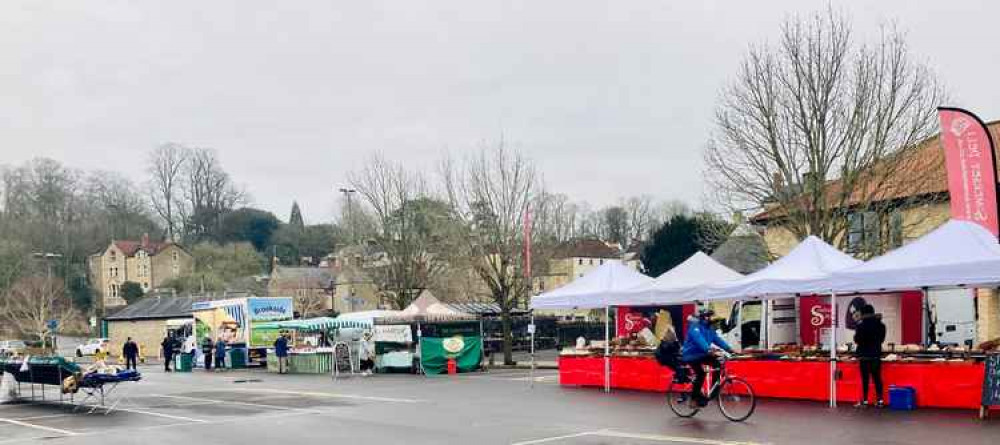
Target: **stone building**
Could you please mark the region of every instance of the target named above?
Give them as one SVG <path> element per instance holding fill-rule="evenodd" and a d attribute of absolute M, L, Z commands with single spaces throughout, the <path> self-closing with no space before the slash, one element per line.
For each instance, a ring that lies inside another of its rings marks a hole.
<path fill-rule="evenodd" d="M 319 267 L 295 267 L 274 265 L 268 285 L 268 296 L 273 297 L 294 297 L 296 312 L 303 317 L 310 317 L 322 315 L 333 309 L 333 295 L 336 283 L 333 274 L 329 268 Z"/>
<path fill-rule="evenodd" d="M 147 292 L 160 287 L 167 281 L 192 271 L 194 267 L 194 258 L 181 245 L 169 242 L 152 242 L 146 234 L 138 241 L 126 240 L 114 241 L 102 252 L 89 256 L 88 263 L 90 283 L 104 308 L 122 306 L 127 303 L 121 296 L 121 286 L 126 282 L 136 282 Z"/>

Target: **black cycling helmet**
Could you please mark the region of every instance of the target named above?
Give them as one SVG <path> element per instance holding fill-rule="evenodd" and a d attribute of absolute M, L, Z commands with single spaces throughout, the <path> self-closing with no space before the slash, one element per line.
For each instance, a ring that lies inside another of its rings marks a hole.
<path fill-rule="evenodd" d="M 705 307 L 707 308 L 702 308 L 697 311 L 697 316 L 700 318 L 705 319 L 709 319 L 715 315 L 715 311 L 713 309 L 709 308 Z"/>

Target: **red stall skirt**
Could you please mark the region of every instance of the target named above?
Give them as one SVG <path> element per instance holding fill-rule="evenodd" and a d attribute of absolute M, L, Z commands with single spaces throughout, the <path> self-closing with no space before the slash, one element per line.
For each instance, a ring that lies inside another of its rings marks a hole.
<path fill-rule="evenodd" d="M 883 378 L 886 392 L 889 385 L 910 386 L 916 390 L 918 406 L 925 407 L 979 409 L 985 366 L 981 363 L 917 363 L 883 362 Z M 742 377 L 750 383 L 756 395 L 761 397 L 823 401 L 829 400 L 829 362 L 758 361 L 740 360 L 727 363 L 730 374 Z M 611 357 L 611 388 L 665 392 L 672 378 L 671 370 L 660 365 L 651 357 Z M 604 387 L 604 357 L 559 357 L 560 385 Z M 857 362 L 842 362 L 837 365 L 842 377 L 837 382 L 838 400 L 842 402 L 856 402 L 860 397 L 860 375 Z"/>

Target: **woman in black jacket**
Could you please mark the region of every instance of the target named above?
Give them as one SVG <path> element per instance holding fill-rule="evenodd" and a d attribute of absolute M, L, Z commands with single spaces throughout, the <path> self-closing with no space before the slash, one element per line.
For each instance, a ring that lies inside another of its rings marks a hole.
<path fill-rule="evenodd" d="M 881 315 L 875 314 L 873 305 L 865 304 L 859 312 L 860 317 L 855 329 L 854 341 L 857 346 L 856 355 L 859 363 L 862 382 L 862 399 L 855 407 L 868 407 L 868 395 L 869 381 L 873 379 L 877 398 L 876 407 L 884 407 L 883 390 L 883 385 L 881 373 L 881 361 L 882 347 L 886 334 L 886 329 L 881 320 Z"/>

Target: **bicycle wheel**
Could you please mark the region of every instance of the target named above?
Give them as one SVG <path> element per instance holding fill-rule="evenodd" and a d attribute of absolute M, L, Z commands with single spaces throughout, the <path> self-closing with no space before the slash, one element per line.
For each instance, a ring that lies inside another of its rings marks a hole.
<path fill-rule="evenodd" d="M 720 410 L 725 417 L 731 421 L 740 422 L 745 420 L 751 416 L 755 410 L 756 402 L 752 388 L 747 382 L 742 379 L 734 377 L 728 377 L 723 383 L 718 393 L 717 399 Z"/>
<path fill-rule="evenodd" d="M 697 414 L 700 408 L 693 404 L 691 400 L 691 384 L 679 384 L 673 381 L 668 388 L 667 395 L 668 405 L 673 412 L 679 417 L 688 418 Z"/>

